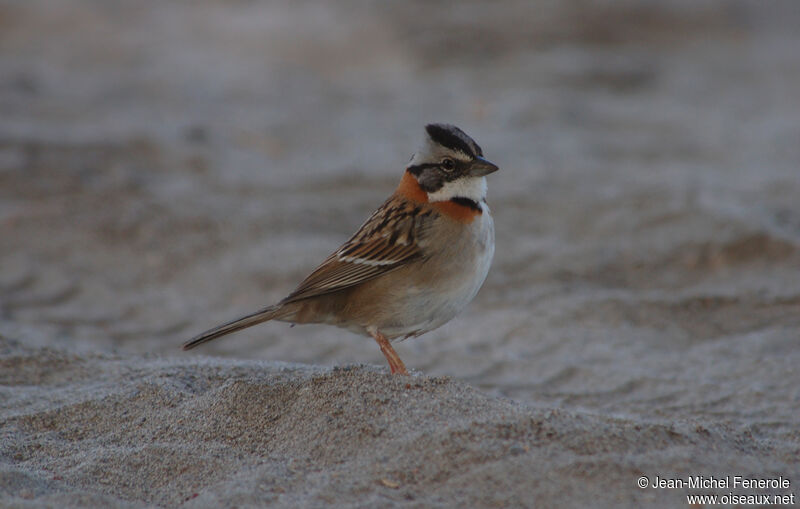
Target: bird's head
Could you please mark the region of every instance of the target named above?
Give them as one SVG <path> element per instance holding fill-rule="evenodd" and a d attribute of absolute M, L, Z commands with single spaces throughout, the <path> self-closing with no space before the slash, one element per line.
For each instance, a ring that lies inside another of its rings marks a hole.
<path fill-rule="evenodd" d="M 487 186 L 485 176 L 498 170 L 497 166 L 484 158 L 480 147 L 475 141 L 456 126 L 448 124 L 430 124 L 425 127 L 426 135 L 423 145 L 413 156 L 407 167 L 407 172 L 414 176 L 420 187 L 427 194 L 428 202 L 447 201 L 456 198 L 466 199 L 479 203 L 485 199 Z"/>

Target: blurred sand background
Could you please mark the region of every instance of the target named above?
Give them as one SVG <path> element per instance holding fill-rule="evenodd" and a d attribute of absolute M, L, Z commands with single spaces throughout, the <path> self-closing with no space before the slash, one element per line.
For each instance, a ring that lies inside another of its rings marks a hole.
<path fill-rule="evenodd" d="M 800 495 L 800 238 L 800 8 L 796 2 L 657 2 L 340 2 L 28 0 L 0 2 L 0 501 L 3 507 L 92 506 L 379 506 L 686 507 L 683 490 L 637 489 L 639 475 L 744 475 L 789 478 Z M 430 121 L 454 122 L 475 138 L 501 170 L 489 178 L 489 198 L 498 231 L 495 261 L 482 291 L 464 314 L 437 331 L 396 346 L 408 366 L 422 373 L 411 380 L 391 379 L 374 341 L 333 328 L 269 323 L 184 354 L 179 344 L 201 330 L 278 300 L 356 229 L 392 190 Z"/>

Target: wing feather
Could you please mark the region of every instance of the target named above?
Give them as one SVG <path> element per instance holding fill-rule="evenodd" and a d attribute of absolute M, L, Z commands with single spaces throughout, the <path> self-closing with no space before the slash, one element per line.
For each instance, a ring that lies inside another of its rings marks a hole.
<path fill-rule="evenodd" d="M 334 292 L 357 285 L 392 271 L 423 255 L 418 242 L 419 238 L 425 235 L 428 221 L 433 212 L 400 197 L 394 195 L 366 221 L 356 233 L 306 278 L 282 303 L 288 303 Z"/>

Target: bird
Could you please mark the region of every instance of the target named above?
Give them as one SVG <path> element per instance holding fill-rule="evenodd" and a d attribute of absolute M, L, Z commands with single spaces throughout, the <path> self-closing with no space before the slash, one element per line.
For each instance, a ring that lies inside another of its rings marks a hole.
<path fill-rule="evenodd" d="M 494 223 L 486 200 L 488 175 L 498 170 L 498 166 L 484 158 L 481 147 L 461 129 L 451 124 L 433 123 L 425 126 L 424 142 L 411 158 L 394 192 L 349 239 L 330 255 L 287 296 L 279 302 L 201 333 L 182 345 L 184 350 L 272 319 L 293 324 L 319 323 L 333 325 L 374 339 L 388 362 L 391 374 L 408 375 L 407 368 L 390 342 L 418 336 L 438 328 L 452 319 L 473 299 L 485 281 L 494 255 Z"/>

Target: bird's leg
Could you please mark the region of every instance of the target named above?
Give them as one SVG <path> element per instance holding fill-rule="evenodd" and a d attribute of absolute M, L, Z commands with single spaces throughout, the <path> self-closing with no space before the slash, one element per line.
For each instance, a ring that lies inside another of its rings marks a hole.
<path fill-rule="evenodd" d="M 405 365 L 391 345 L 390 342 L 383 334 L 376 330 L 376 331 L 370 333 L 378 344 L 383 354 L 386 358 L 389 364 L 390 368 L 392 374 L 397 374 L 408 375 Z"/>

